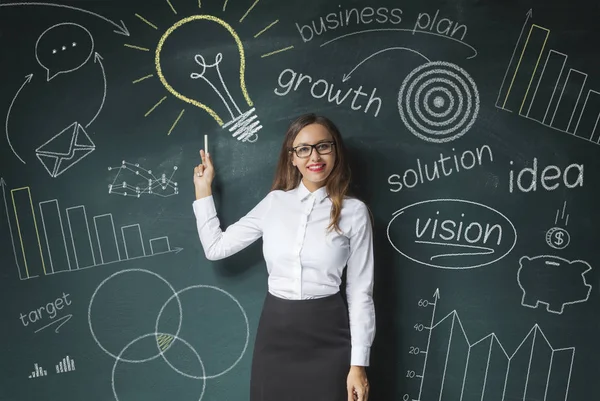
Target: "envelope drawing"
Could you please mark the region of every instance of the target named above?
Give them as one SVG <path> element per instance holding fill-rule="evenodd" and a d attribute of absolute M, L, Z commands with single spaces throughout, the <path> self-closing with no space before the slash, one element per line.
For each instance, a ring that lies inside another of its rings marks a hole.
<path fill-rule="evenodd" d="M 55 178 L 60 175 L 83 159 L 85 157 L 95 150 L 95 145 L 89 137 L 84 128 L 79 123 L 75 122 L 66 128 L 36 149 L 36 155 L 51 177 Z"/>

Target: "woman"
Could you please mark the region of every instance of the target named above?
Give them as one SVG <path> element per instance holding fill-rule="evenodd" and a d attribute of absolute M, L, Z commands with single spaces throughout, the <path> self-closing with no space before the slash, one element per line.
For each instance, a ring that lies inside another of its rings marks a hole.
<path fill-rule="evenodd" d="M 201 150 L 202 163 L 195 168 L 194 180 L 196 195 L 193 205 L 199 235 L 206 257 L 210 260 L 225 258 L 243 249 L 263 236 L 263 250 L 268 272 L 268 290 L 259 323 L 253 355 L 251 378 L 250 401 L 329 401 L 368 400 L 369 390 L 365 367 L 369 365 L 370 350 L 375 334 L 375 314 L 373 300 L 373 250 L 370 214 L 364 203 L 347 195 L 350 182 L 350 170 L 342 138 L 336 126 L 325 117 L 308 114 L 298 117 L 289 127 L 282 146 L 272 190 L 246 215 L 222 232 L 213 200 L 211 186 L 215 173 L 210 155 Z M 346 267 L 347 310 L 340 292 L 341 276 Z"/>

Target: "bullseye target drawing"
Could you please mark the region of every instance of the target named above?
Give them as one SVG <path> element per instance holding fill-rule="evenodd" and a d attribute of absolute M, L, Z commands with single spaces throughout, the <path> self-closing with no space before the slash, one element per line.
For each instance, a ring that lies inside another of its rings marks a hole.
<path fill-rule="evenodd" d="M 399 91 L 398 100 L 399 113 L 405 126 L 416 136 L 425 141 L 439 143 L 452 141 L 460 137 L 470 130 L 479 113 L 480 103 L 477 87 L 473 79 L 460 67 L 452 63 L 440 61 L 434 61 L 422 65 L 414 69 L 404 80 Z"/>

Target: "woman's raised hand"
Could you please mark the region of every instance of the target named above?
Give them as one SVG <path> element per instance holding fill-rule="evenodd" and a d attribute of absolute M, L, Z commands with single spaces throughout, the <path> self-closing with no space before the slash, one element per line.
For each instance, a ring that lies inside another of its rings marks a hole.
<path fill-rule="evenodd" d="M 200 156 L 203 163 L 198 165 L 194 168 L 194 175 L 193 180 L 197 199 L 208 196 L 212 194 L 211 189 L 212 182 L 214 178 L 215 174 L 213 165 L 212 160 L 209 153 L 205 153 L 205 150 L 200 150 Z"/>

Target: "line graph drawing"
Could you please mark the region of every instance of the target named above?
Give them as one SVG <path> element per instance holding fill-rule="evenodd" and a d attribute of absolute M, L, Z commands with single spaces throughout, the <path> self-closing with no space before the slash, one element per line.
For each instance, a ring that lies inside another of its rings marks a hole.
<path fill-rule="evenodd" d="M 420 379 L 419 394 L 413 401 L 427 400 L 450 401 L 487 400 L 492 399 L 500 401 L 529 399 L 567 401 L 575 354 L 575 347 L 556 347 L 536 322 L 514 350 L 510 352 L 497 334 L 493 332 L 479 339 L 470 339 L 458 313 L 455 309 L 440 319 L 436 319 L 436 309 L 440 299 L 439 289 L 434 293 L 433 300 L 424 304 L 432 308 L 430 325 L 420 327 L 428 332 L 427 347 L 424 351 L 419 351 L 426 356 L 421 374 L 415 374 L 413 370 L 410 376 Z"/>
<path fill-rule="evenodd" d="M 20 280 L 26 280 L 42 276 L 74 271 L 133 260 L 154 257 L 158 255 L 182 252 L 182 247 L 172 247 L 167 235 L 149 239 L 149 251 L 144 240 L 140 224 L 132 224 L 121 226 L 119 236 L 111 213 L 97 215 L 92 218 L 93 235 L 85 205 L 72 206 L 62 210 L 57 199 L 38 201 L 39 218 L 35 211 L 30 186 L 11 189 L 11 198 L 12 214 L 6 196 L 6 182 L 0 177 L 3 195 L 5 214 L 9 223 L 10 235 L 16 266 Z M 13 236 L 11 219 L 15 219 L 17 232 Z M 120 246 L 125 250 L 124 255 L 120 250 Z M 45 247 L 47 255 L 41 250 Z M 100 254 L 99 261 L 95 254 Z M 17 249 L 21 251 L 20 259 Z M 66 219 L 61 218 L 64 212 Z M 45 246 L 41 245 L 44 238 Z"/>
<path fill-rule="evenodd" d="M 152 171 L 143 167 L 138 163 L 130 163 L 123 160 L 121 166 L 117 167 L 108 167 L 108 171 L 117 170 L 117 172 L 112 183 L 108 187 L 108 193 L 125 196 L 131 196 L 139 198 L 143 195 L 153 195 L 161 197 L 170 197 L 178 194 L 178 183 L 173 181 L 173 177 L 179 167 L 174 166 L 170 175 L 163 173 L 157 177 Z M 133 180 L 138 180 L 135 185 L 130 184 Z M 124 177 L 126 175 L 130 175 L 131 179 Z M 123 181 L 116 182 L 121 179 Z"/>
<path fill-rule="evenodd" d="M 514 48 L 497 96 L 496 108 L 513 113 L 538 123 L 553 130 L 571 135 L 597 145 L 600 144 L 600 131 L 597 126 L 600 119 L 600 91 L 587 88 L 588 74 L 582 71 L 567 66 L 568 55 L 550 47 L 550 29 L 531 22 L 534 14 L 529 10 Z"/>

